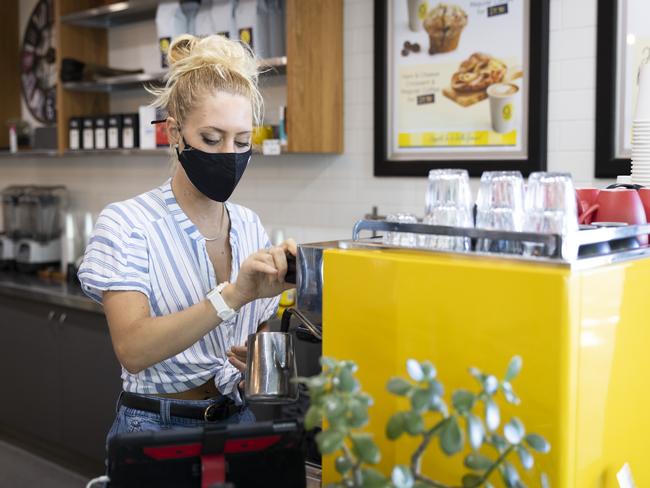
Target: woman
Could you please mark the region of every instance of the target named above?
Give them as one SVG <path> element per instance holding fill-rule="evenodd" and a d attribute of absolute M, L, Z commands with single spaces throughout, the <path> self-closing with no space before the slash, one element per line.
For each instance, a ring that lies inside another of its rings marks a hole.
<path fill-rule="evenodd" d="M 99 217 L 78 275 L 85 292 L 103 305 L 116 355 L 122 366 L 123 391 L 118 402 L 117 416 L 107 438 L 118 433 L 200 425 L 204 422 L 254 422 L 254 417 L 242 400 L 242 373 L 245 368 L 247 335 L 262 329 L 277 308 L 279 294 L 292 286 L 283 282 L 287 269 L 286 252 L 296 253 L 295 243 L 290 240 L 273 248 L 256 214 L 246 208 L 227 202 L 250 160 L 253 123 L 261 123 L 263 102 L 257 86 L 257 63 L 250 51 L 240 44 L 216 35 L 200 39 L 188 35 L 178 38 L 169 48 L 169 71 L 165 86 L 152 92 L 156 95 L 155 105 L 167 109 L 166 127 L 177 162 L 172 178 L 160 187 L 128 200 L 107 206 Z"/>

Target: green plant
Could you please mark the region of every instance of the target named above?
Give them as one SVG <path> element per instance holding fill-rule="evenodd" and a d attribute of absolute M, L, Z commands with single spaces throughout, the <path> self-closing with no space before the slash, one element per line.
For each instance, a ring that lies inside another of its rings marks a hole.
<path fill-rule="evenodd" d="M 450 487 L 423 474 L 421 470 L 422 455 L 436 438 L 444 455 L 452 456 L 463 451 L 467 440 L 473 451 L 464 458 L 464 464 L 470 471 L 462 477 L 460 488 L 492 487 L 490 478 L 498 471 L 507 488 L 525 488 L 517 469 L 509 460 L 515 453 L 524 469 L 531 470 L 535 464 L 532 452 L 549 453 L 550 445 L 542 436 L 526 432 L 523 423 L 515 416 L 502 426 L 500 410 L 495 397 L 499 392 L 509 404 L 520 404 L 511 383 L 521 370 L 522 360 L 517 355 L 510 361 L 503 380 L 472 367 L 469 371 L 479 384 L 478 392 L 460 389 L 451 395 L 451 407 L 445 402 L 443 385 L 438 379 L 435 367 L 429 362 L 407 361 L 408 378 L 394 377 L 388 381 L 387 388 L 390 393 L 409 399 L 410 409 L 393 413 L 386 426 L 386 437 L 394 442 L 404 435 L 420 438 L 420 443 L 411 457 L 411 465 L 398 465 L 393 468 L 390 479 L 372 467 L 380 461 L 381 454 L 371 435 L 360 430 L 368 423 L 368 410 L 372 403 L 371 397 L 360 390 L 360 385 L 354 375 L 357 369 L 355 362 L 321 358 L 322 374 L 309 378 L 298 378 L 310 390 L 311 404 L 305 418 L 305 426 L 310 431 L 326 419 L 328 427 L 317 434 L 316 439 L 320 452 L 324 455 L 338 453 L 335 462 L 336 471 L 341 474 L 341 482 L 330 486 L 338 487 L 367 488 L 392 487 L 397 488 Z M 543 472 L 540 476 L 540 483 L 543 488 L 549 487 L 548 478 Z M 490 456 L 478 451 L 488 445 L 494 453 Z"/>

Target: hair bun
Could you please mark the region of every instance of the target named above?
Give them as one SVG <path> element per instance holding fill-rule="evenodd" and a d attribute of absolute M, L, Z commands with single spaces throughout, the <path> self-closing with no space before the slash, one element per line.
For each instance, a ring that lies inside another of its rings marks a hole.
<path fill-rule="evenodd" d="M 189 34 L 184 34 L 179 36 L 173 41 L 168 50 L 167 57 L 168 66 L 172 66 L 183 59 L 188 57 L 191 53 L 199 38 L 196 37 Z"/>
<path fill-rule="evenodd" d="M 257 80 L 259 68 L 256 57 L 248 45 L 240 41 L 233 41 L 219 35 L 213 35 L 205 37 L 196 37 L 187 33 L 176 38 L 172 43 L 169 49 L 167 58 L 171 73 L 179 75 L 195 70 L 207 67 L 211 67 L 221 73 L 234 72 L 249 80 Z"/>

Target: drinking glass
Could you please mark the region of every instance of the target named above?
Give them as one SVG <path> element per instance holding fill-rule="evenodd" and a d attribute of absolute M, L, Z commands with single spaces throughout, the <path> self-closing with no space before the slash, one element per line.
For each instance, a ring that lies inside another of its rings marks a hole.
<path fill-rule="evenodd" d="M 476 227 L 481 229 L 522 232 L 524 224 L 524 182 L 522 174 L 518 171 L 497 171 L 493 172 L 483 172 L 477 200 Z M 477 250 L 487 252 L 512 253 L 521 253 L 521 247 L 517 241 L 499 240 L 483 238 L 477 240 Z"/>
<path fill-rule="evenodd" d="M 416 247 L 418 240 L 418 235 L 413 233 L 393 232 L 386 232 L 383 237 L 383 243 L 390 246 L 412 247 Z M 415 215 L 408 213 L 395 213 L 387 216 L 386 221 L 389 222 L 393 222 L 413 224 L 418 222 Z"/>
<path fill-rule="evenodd" d="M 528 187 L 525 199 L 525 212 L 524 231 L 538 233 L 557 234 L 565 237 L 579 230 L 577 214 L 576 193 L 570 174 L 566 173 L 555 173 L 537 172 L 531 174 L 528 181 Z M 534 255 L 545 254 L 553 254 L 557 249 L 545 249 L 542 245 L 531 243 L 525 243 L 525 253 Z"/>
<path fill-rule="evenodd" d="M 430 170 L 426 198 L 426 214 L 424 224 L 457 227 L 473 227 L 471 190 L 469 184 L 469 176 L 467 170 L 447 169 Z M 471 239 L 464 237 L 435 235 L 424 238 L 422 244 L 426 247 L 443 250 L 466 251 L 471 248 Z"/>

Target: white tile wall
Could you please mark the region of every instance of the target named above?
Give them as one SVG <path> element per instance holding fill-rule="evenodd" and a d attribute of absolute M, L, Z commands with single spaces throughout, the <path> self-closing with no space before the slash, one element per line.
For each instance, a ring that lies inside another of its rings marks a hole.
<path fill-rule="evenodd" d="M 370 210 L 372 205 L 379 205 L 380 212 L 397 211 L 422 212 L 425 184 L 424 178 L 373 178 L 373 0 L 344 0 L 345 70 L 345 151 L 343 155 L 325 156 L 293 155 L 255 158 L 233 199 L 258 211 L 269 230 L 282 227 L 286 234 L 303 241 L 348 237 L 354 221 Z M 571 171 L 578 184 L 592 184 L 594 168 L 595 61 L 596 57 L 596 0 L 551 0 L 551 30 L 549 120 L 549 170 Z M 164 158 L 142 157 L 119 158 L 111 157 L 0 160 L 0 186 L 21 182 L 66 183 L 71 190 L 75 208 L 97 211 L 109 202 L 125 198 L 154 186 L 166 178 L 168 165 Z M 151 65 L 156 63 L 155 48 L 147 39 L 156 33 L 123 28 L 111 34 L 111 62 L 117 66 L 140 60 Z"/>

